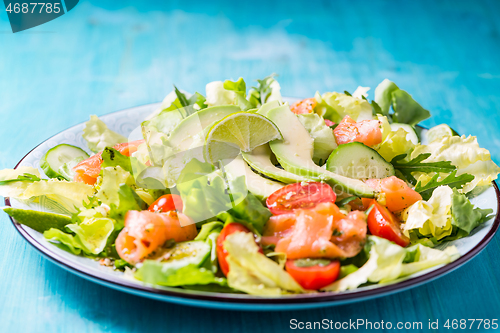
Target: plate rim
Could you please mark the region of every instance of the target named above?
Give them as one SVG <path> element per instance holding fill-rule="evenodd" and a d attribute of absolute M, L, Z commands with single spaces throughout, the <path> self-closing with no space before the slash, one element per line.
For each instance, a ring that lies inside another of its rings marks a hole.
<path fill-rule="evenodd" d="M 247 306 L 264 305 L 271 305 L 297 307 L 336 305 L 360 301 L 370 298 L 380 297 L 413 288 L 432 281 L 447 274 L 473 259 L 488 245 L 500 227 L 500 191 L 497 184 L 493 180 L 492 184 L 495 191 L 497 206 L 497 213 L 490 229 L 486 235 L 469 251 L 456 260 L 424 274 L 395 283 L 382 286 L 376 288 L 338 293 L 303 294 L 277 297 L 266 297 L 246 295 L 196 291 L 172 288 L 156 288 L 147 285 L 143 285 L 130 281 L 117 281 L 111 278 L 87 272 L 83 269 L 76 266 L 70 261 L 60 256 L 36 240 L 17 222 L 9 216 L 14 227 L 25 240 L 52 262 L 76 275 L 91 281 L 111 288 L 146 297 L 152 297 L 156 299 L 174 302 L 184 302 L 193 305 L 193 302 L 200 301 L 221 307 L 235 305 Z M 17 169 L 26 158 L 37 148 L 55 136 L 83 123 L 79 123 L 55 134 L 38 144 L 22 157 L 13 169 Z M 101 116 L 109 116 L 124 112 L 129 112 L 135 109 L 156 105 L 160 103 L 150 103 L 109 113 Z M 6 206 L 11 206 L 9 197 L 5 197 L 4 201 Z M 211 306 L 205 304 L 201 306 Z"/>

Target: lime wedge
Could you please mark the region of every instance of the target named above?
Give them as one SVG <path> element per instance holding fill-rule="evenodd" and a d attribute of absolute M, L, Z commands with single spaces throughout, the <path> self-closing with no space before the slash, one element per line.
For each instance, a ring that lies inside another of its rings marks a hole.
<path fill-rule="evenodd" d="M 238 112 L 227 116 L 212 126 L 209 131 L 206 137 L 205 158 L 207 161 L 213 164 L 221 160 L 231 160 L 237 157 L 241 151 L 246 152 L 250 152 L 256 147 L 276 139 L 282 139 L 282 135 L 275 124 L 264 116 L 256 113 L 242 112 Z"/>
<path fill-rule="evenodd" d="M 429 129 L 427 133 L 427 136 L 429 143 L 434 141 L 439 140 L 445 137 L 453 136 L 455 134 L 454 132 L 448 125 L 444 124 L 441 124 L 436 126 Z"/>
<path fill-rule="evenodd" d="M 63 230 L 66 225 L 72 223 L 71 217 L 64 215 L 46 212 L 19 209 L 11 207 L 7 207 L 2 210 L 16 220 L 18 223 L 23 224 L 33 229 L 42 233 L 50 228 L 54 228 L 58 229 Z"/>

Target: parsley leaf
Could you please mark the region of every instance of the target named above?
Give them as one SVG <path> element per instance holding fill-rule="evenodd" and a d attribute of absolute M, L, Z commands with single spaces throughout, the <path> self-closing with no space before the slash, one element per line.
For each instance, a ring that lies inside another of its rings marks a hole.
<path fill-rule="evenodd" d="M 395 169 L 407 179 L 410 183 L 414 185 L 417 183 L 416 179 L 412 176 L 412 172 L 422 172 L 429 173 L 433 172 L 438 173 L 449 173 L 456 170 L 456 167 L 452 165 L 450 161 L 428 162 L 422 162 L 432 155 L 429 153 L 419 155 L 413 159 L 407 162 L 402 161 L 406 156 L 406 154 L 399 155 L 393 158 L 391 162 Z"/>
<path fill-rule="evenodd" d="M 415 191 L 419 192 L 424 200 L 429 200 L 435 188 L 440 187 L 438 186 L 446 185 L 452 188 L 456 188 L 460 189 L 467 183 L 471 181 L 475 178 L 473 175 L 468 174 L 464 174 L 457 176 L 457 170 L 454 171 L 441 180 L 438 180 L 439 174 L 435 174 L 423 187 L 420 181 L 416 184 Z"/>

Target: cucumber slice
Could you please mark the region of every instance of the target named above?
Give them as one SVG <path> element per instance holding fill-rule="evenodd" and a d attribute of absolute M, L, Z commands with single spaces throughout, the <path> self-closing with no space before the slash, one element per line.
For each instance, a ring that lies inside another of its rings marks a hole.
<path fill-rule="evenodd" d="M 162 261 L 156 260 L 146 260 L 139 266 L 135 275 L 136 278 L 147 283 L 158 284 L 165 280 L 165 277 L 174 273 L 179 269 L 189 265 L 200 266 L 210 254 L 211 248 L 205 241 L 188 241 L 186 242 L 181 242 L 176 244 L 169 250 L 161 253 L 161 258 L 169 258 Z"/>
<path fill-rule="evenodd" d="M 160 261 L 163 267 L 162 271 L 172 270 L 176 270 L 187 265 L 194 264 L 192 265 L 200 266 L 210 253 L 211 248 L 206 242 L 202 241 L 188 241 L 184 242 L 177 243 L 170 249 L 161 256 L 167 259 Z"/>
<path fill-rule="evenodd" d="M 47 151 L 40 161 L 40 166 L 47 176 L 51 178 L 55 178 L 66 179 L 66 177 L 60 172 L 60 168 L 65 164 L 77 158 L 81 158 L 85 159 L 89 157 L 89 156 L 85 151 L 78 147 L 72 145 L 66 144 L 60 144 Z"/>
<path fill-rule="evenodd" d="M 410 125 L 406 124 L 398 123 L 393 123 L 390 125 L 392 131 L 396 131 L 400 128 L 404 129 L 408 134 L 407 134 L 406 138 L 411 141 L 415 145 L 419 143 L 419 138 L 414 127 Z"/>
<path fill-rule="evenodd" d="M 381 179 L 394 175 L 394 167 L 383 158 L 378 152 L 362 143 L 356 142 L 349 143 L 340 145 L 335 149 L 327 160 L 326 169 L 330 171 L 346 177 L 357 179 L 370 179 L 374 178 Z"/>

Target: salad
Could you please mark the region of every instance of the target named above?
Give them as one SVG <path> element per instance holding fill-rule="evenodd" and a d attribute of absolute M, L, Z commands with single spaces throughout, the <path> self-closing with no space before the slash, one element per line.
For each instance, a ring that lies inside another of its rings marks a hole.
<path fill-rule="evenodd" d="M 368 99 L 368 87 L 359 87 L 353 92 L 327 92 L 290 104 L 283 100 L 278 82 L 273 74 L 247 90 L 244 79 L 210 82 L 206 87 L 206 95 L 183 93 L 175 87 L 158 109 L 141 123 L 142 140 L 131 140 L 111 130 L 96 116 L 91 116 L 82 133 L 88 150 L 64 143 L 53 147 L 40 159 L 40 169 L 24 166 L 0 171 L 0 195 L 27 204 L 27 209 L 4 207 L 4 211 L 17 221 L 43 234 L 46 240 L 75 255 L 91 258 L 147 285 L 263 296 L 353 290 L 367 285 L 392 283 L 433 266 L 450 263 L 461 255 L 449 241 L 465 237 L 490 218 L 492 211 L 474 207 L 469 199 L 491 185 L 500 172 L 487 150 L 479 146 L 475 136 L 460 135 L 444 124 L 425 130 L 417 125 L 431 114 L 394 83 L 386 79 L 376 87 L 373 100 Z M 28 208 L 33 202 L 42 205 L 42 210 Z"/>

